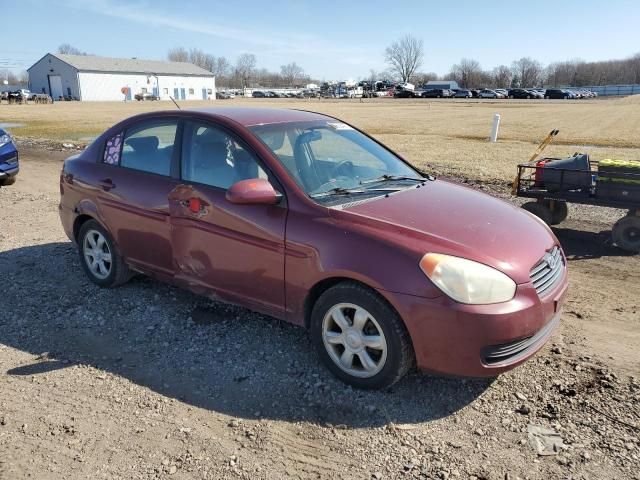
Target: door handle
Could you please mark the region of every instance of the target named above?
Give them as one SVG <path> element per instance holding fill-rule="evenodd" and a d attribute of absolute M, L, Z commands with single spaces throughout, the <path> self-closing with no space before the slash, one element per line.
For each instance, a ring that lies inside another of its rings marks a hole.
<path fill-rule="evenodd" d="M 104 179 L 98 182 L 100 186 L 104 191 L 108 191 L 115 187 L 116 186 L 111 179 Z"/>

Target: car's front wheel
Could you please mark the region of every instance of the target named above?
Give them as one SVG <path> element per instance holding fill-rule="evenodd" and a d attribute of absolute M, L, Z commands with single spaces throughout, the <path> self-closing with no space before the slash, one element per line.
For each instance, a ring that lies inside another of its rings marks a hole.
<path fill-rule="evenodd" d="M 128 281 L 131 276 L 131 272 L 117 250 L 112 238 L 108 232 L 95 220 L 89 220 L 81 226 L 78 236 L 78 246 L 81 265 L 86 274 L 92 282 L 102 287 L 115 287 Z"/>
<path fill-rule="evenodd" d="M 414 363 L 414 353 L 409 336 L 400 317 L 376 292 L 360 284 L 352 282 L 345 282 L 336 285 L 323 293 L 316 302 L 312 310 L 310 330 L 313 341 L 323 361 L 332 373 L 345 382 L 357 388 L 370 389 L 378 389 L 388 387 L 402 378 Z"/>

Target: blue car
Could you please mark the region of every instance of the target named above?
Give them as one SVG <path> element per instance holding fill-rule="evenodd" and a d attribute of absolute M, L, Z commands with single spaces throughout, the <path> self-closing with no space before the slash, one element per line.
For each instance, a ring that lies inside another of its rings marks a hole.
<path fill-rule="evenodd" d="M 11 136 L 1 128 L 0 131 L 0 187 L 15 183 L 15 178 L 19 171 L 18 152 L 15 144 Z"/>

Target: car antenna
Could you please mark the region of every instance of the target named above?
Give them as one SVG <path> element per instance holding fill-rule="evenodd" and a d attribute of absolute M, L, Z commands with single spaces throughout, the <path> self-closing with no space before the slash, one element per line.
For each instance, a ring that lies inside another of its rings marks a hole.
<path fill-rule="evenodd" d="M 169 97 L 175 105 L 180 111 L 181 108 L 180 107 L 172 96 Z"/>

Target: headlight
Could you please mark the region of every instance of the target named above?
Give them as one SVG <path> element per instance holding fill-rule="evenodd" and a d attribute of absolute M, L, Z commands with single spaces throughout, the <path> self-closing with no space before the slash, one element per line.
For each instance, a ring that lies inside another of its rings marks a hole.
<path fill-rule="evenodd" d="M 447 295 L 457 302 L 468 304 L 488 304 L 504 302 L 513 298 L 516 290 L 516 284 L 511 278 L 495 269 L 480 263 L 458 257 L 434 253 L 428 253 L 420 260 L 420 267 L 427 277 Z"/>
<path fill-rule="evenodd" d="M 5 134 L 0 136 L 0 147 L 1 147 L 11 142 L 12 140 L 12 138 L 7 134 Z"/>

